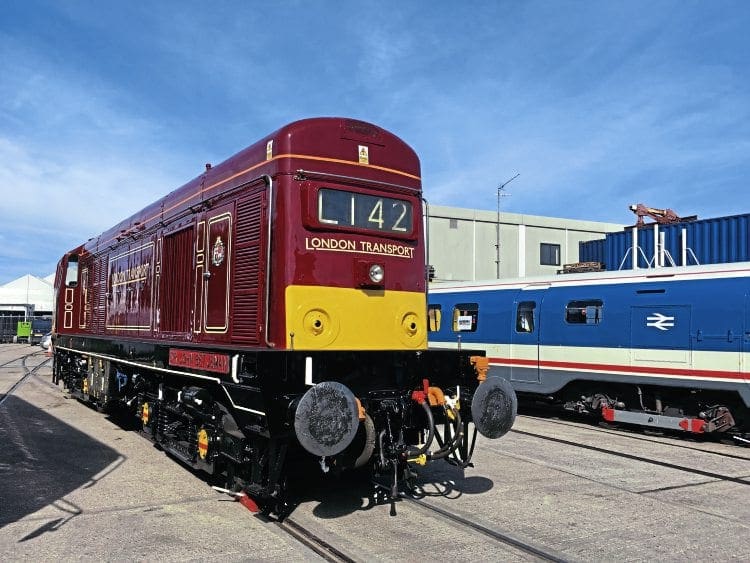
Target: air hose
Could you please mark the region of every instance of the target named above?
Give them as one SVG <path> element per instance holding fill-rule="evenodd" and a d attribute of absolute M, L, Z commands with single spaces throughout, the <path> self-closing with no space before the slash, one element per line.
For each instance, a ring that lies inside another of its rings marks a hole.
<path fill-rule="evenodd" d="M 455 419 L 455 425 L 456 431 L 454 436 L 444 444 L 439 443 L 442 441 L 438 438 L 438 443 L 442 446 L 439 450 L 431 455 L 431 459 L 442 459 L 453 453 L 458 446 L 463 436 L 462 423 L 459 411 L 451 408 L 451 410 Z M 449 407 L 445 409 L 447 411 Z M 449 427 L 449 424 L 446 429 Z"/>
<path fill-rule="evenodd" d="M 407 449 L 406 453 L 407 457 L 417 457 L 425 454 L 429 449 L 435 437 L 435 427 L 434 418 L 432 414 L 431 409 L 427 401 L 424 401 L 420 403 L 424 410 L 428 420 L 428 436 L 424 444 L 419 449 Z"/>

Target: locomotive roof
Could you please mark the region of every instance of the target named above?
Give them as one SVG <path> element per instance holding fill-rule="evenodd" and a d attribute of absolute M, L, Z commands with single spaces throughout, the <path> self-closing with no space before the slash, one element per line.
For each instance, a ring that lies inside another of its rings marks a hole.
<path fill-rule="evenodd" d="M 417 192 L 421 190 L 419 160 L 414 150 L 397 136 L 373 124 L 348 118 L 320 117 L 300 120 L 286 125 L 215 166 L 208 164 L 202 173 L 71 252 L 85 251 L 95 253 L 155 225 L 170 222 L 193 207 L 266 174 L 295 173 L 301 160 L 322 161 L 339 165 L 356 165 L 364 169 L 357 173 L 364 177 L 381 178 L 384 172 L 398 178 L 400 184 Z M 379 161 L 362 164 L 356 159 L 356 155 L 342 153 L 342 139 L 360 142 L 371 147 L 388 147 L 388 151 L 378 151 Z"/>

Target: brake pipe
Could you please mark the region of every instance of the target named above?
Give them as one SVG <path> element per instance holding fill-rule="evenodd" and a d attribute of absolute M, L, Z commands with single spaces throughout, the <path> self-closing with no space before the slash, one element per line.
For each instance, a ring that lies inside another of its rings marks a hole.
<path fill-rule="evenodd" d="M 463 424 L 459 412 L 451 410 L 455 418 L 455 427 L 456 431 L 454 436 L 451 438 L 450 442 L 442 446 L 440 450 L 432 454 L 432 459 L 442 459 L 448 456 L 454 452 L 458 446 L 463 436 Z M 445 407 L 446 413 L 450 411 Z M 447 426 L 450 427 L 450 421 Z"/>
<path fill-rule="evenodd" d="M 428 419 L 428 436 L 424 444 L 419 448 L 417 450 L 407 449 L 406 454 L 407 458 L 414 458 L 426 454 L 434 439 L 435 435 L 435 425 L 433 416 L 429 404 L 423 400 L 420 403 Z M 422 393 L 421 391 L 413 393 Z"/>

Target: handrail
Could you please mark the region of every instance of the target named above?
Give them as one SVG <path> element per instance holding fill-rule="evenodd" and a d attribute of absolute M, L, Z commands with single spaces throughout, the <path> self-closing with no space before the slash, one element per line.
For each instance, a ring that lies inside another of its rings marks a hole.
<path fill-rule="evenodd" d="M 262 176 L 266 183 L 268 188 L 267 210 L 268 214 L 267 227 L 266 272 L 265 287 L 265 315 L 264 340 L 269 349 L 276 346 L 269 339 L 270 307 L 270 287 L 271 265 L 271 248 L 273 213 L 273 180 L 270 175 L 266 174 Z"/>

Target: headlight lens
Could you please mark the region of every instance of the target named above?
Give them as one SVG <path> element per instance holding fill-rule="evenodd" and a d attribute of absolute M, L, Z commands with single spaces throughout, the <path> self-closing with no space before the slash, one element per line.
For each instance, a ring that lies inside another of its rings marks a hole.
<path fill-rule="evenodd" d="M 372 282 L 377 284 L 381 283 L 384 277 L 384 270 L 382 266 L 378 264 L 373 264 L 369 269 L 369 277 Z"/>

